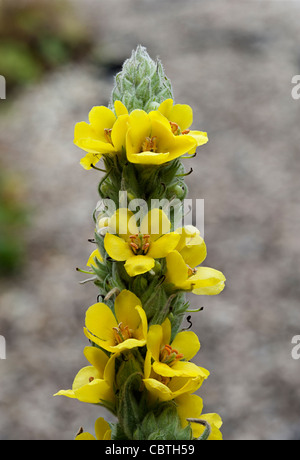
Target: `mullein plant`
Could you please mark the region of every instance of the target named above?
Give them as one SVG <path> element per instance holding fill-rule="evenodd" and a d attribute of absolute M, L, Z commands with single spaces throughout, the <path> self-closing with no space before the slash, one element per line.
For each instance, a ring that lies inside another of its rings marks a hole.
<path fill-rule="evenodd" d="M 86 152 L 80 162 L 84 169 L 102 172 L 98 187 L 100 198 L 94 212 L 95 232 L 91 242 L 96 245 L 82 272 L 90 274 L 87 280 L 92 282 L 100 289 L 95 303 L 86 310 L 84 333 L 90 342 L 83 352 L 88 364 L 78 372 L 70 390 L 62 390 L 57 393 L 87 403 L 104 407 L 115 416 L 115 423 L 100 417 L 95 421 L 95 436 L 82 430 L 74 439 L 81 440 L 222 440 L 220 415 L 214 413 L 202 414 L 203 400 L 196 393 L 209 375 L 209 371 L 191 362 L 201 347 L 197 335 L 181 325 L 187 312 L 200 310 L 190 310 L 185 294 L 192 292 L 197 295 L 217 295 L 224 289 L 225 277 L 220 271 L 202 265 L 206 257 L 206 245 L 198 229 L 191 225 L 177 225 L 187 191 L 183 159 L 196 157 L 196 148 L 209 141 L 206 133 L 190 129 L 194 115 L 189 105 L 175 104 L 170 81 L 166 76 L 160 61 L 152 61 L 144 47 L 139 46 L 125 62 L 121 72 L 117 74 L 109 106 L 94 106 L 89 113 L 89 122 L 76 123 L 74 144 Z"/>

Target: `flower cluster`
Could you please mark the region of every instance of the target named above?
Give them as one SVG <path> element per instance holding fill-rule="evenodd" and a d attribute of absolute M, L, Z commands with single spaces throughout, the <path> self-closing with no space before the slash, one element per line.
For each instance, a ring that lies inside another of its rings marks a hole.
<path fill-rule="evenodd" d="M 132 204 L 137 197 L 149 205 L 150 199 L 177 198 L 181 204 L 185 195 L 183 165 L 180 159 L 195 156 L 196 148 L 208 142 L 207 133 L 192 130 L 193 112 L 188 105 L 174 103 L 166 88 L 164 75 L 160 75 L 161 84 L 157 84 L 158 72 L 152 69 L 154 63 L 140 46 L 117 77 L 114 92 L 121 98 L 111 101 L 110 107 L 96 106 L 89 112 L 89 123 L 81 122 L 75 126 L 74 143 L 86 152 L 80 163 L 86 170 L 99 169 L 97 165 L 102 158 L 106 172 L 99 184 L 100 201 L 111 199 L 116 208 L 110 213 L 104 205 L 94 213 L 95 233 L 93 241 L 97 246 L 88 259 L 86 272 L 91 274 L 91 279 L 99 289 L 98 301 L 86 310 L 84 333 L 90 343 L 83 351 L 89 365 L 78 371 L 71 390 L 62 390 L 57 393 L 87 403 L 103 406 L 116 416 L 117 422 L 106 422 L 101 416 L 95 423 L 95 436 L 82 432 L 75 437 L 82 440 L 97 439 L 221 439 L 221 418 L 216 414 L 202 414 L 203 405 L 202 398 L 195 394 L 209 375 L 209 371 L 191 361 L 201 348 L 198 338 L 194 331 L 182 329 L 182 321 L 189 307 L 185 297 L 187 291 L 199 295 L 217 295 L 224 289 L 225 278 L 222 272 L 202 265 L 206 257 L 206 245 L 197 228 L 191 225 L 176 226 L 174 215 L 159 207 L 137 211 Z M 138 94 L 145 79 L 143 95 L 148 87 L 149 97 L 145 108 L 138 106 Z M 139 87 L 130 86 L 133 96 L 124 86 L 134 72 L 142 71 L 147 74 L 135 76 Z M 118 206 L 117 197 L 120 191 L 127 191 L 126 206 Z M 149 79 L 155 81 L 149 91 Z"/>

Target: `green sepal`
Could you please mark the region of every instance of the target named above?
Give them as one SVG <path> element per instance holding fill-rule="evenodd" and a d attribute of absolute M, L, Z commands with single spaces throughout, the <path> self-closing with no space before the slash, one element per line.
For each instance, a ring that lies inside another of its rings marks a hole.
<path fill-rule="evenodd" d="M 146 415 L 140 424 L 136 429 L 133 436 L 133 440 L 192 440 L 192 431 L 189 425 L 184 428 L 182 428 L 180 419 L 178 415 L 176 407 L 171 401 L 170 403 L 166 403 L 160 404 L 154 409 Z"/>
<path fill-rule="evenodd" d="M 118 397 L 118 406 L 117 413 L 119 422 L 123 432 L 129 439 L 133 439 L 133 434 L 137 427 L 141 422 L 147 410 L 147 402 L 146 393 L 144 389 L 142 380 L 143 376 L 143 372 L 134 372 L 129 375 L 122 385 Z M 120 368 L 119 373 L 122 373 L 122 382 L 127 372 L 125 372 L 124 368 Z M 126 368 L 126 364 L 130 363 L 131 357 L 128 361 L 123 363 Z"/>

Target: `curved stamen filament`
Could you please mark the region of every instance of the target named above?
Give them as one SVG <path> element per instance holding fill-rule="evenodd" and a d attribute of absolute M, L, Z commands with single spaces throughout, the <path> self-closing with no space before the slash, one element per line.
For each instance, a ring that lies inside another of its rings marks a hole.
<path fill-rule="evenodd" d="M 124 326 L 123 325 L 122 323 L 118 323 L 120 324 L 116 327 L 113 327 L 113 332 L 114 338 L 116 345 L 121 343 L 128 339 L 133 337 L 132 331 L 130 330 L 128 325 Z"/>
<path fill-rule="evenodd" d="M 150 247 L 150 235 L 148 234 L 142 235 L 144 234 L 136 234 L 134 235 L 130 235 L 129 238 L 129 244 L 132 250 L 135 255 L 142 254 L 140 255 L 145 255 L 148 251 Z"/>
<path fill-rule="evenodd" d="M 112 141 L 111 136 L 112 129 L 105 128 L 104 131 L 104 135 L 107 142 L 113 145 Z"/>
<path fill-rule="evenodd" d="M 170 345 L 166 344 L 161 350 L 160 355 L 160 362 L 167 364 L 170 364 L 183 358 L 185 356 L 184 355 L 180 353 L 175 349 L 173 349 Z"/>

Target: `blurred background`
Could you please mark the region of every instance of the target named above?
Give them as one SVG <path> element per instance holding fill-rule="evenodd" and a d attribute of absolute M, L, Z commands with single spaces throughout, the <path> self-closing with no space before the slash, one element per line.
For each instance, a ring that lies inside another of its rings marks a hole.
<path fill-rule="evenodd" d="M 96 417 L 111 417 L 104 409 L 53 395 L 57 390 L 70 388 L 76 372 L 87 363 L 82 352 L 87 343 L 83 330 L 85 311 L 95 300 L 98 291 L 94 285 L 79 283 L 86 276 L 76 272 L 76 267 L 84 267 L 92 248 L 88 241 L 93 235 L 92 213 L 98 199 L 97 186 L 101 172 L 83 170 L 80 166 L 81 151 L 72 144 L 75 122 L 87 120 L 89 110 L 94 106 L 108 103 L 113 84 L 113 77 L 138 44 L 145 46 L 152 58 L 160 57 L 173 86 L 175 102 L 190 104 L 194 111 L 194 129 L 207 130 L 210 140 L 186 166 L 195 171 L 186 178 L 190 198 L 205 199 L 205 238 L 208 250 L 206 265 L 222 270 L 227 278 L 226 289 L 217 297 L 190 296 L 191 308 L 204 307 L 203 311 L 192 315 L 193 329 L 199 336 L 202 348 L 194 360 L 212 373 L 198 393 L 204 400 L 204 412 L 217 412 L 223 417 L 223 438 L 230 440 L 300 440 L 300 361 L 292 359 L 292 336 L 300 334 L 300 243 L 299 183 L 300 165 L 300 101 L 291 97 L 292 77 L 300 73 L 300 1 L 123 0 L 23 1 L 3 0 L 0 7 L 0 74 L 6 77 L 7 89 L 6 100 L 0 100 L 0 333 L 6 340 L 6 359 L 0 361 L 0 439 L 73 439 L 80 425 L 93 433 Z"/>

